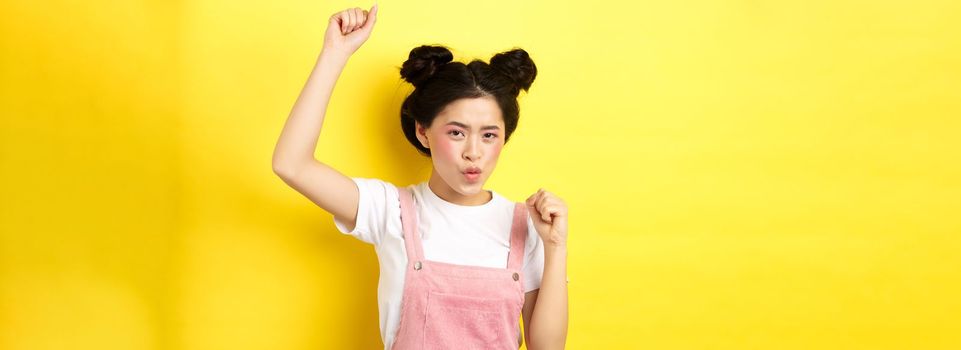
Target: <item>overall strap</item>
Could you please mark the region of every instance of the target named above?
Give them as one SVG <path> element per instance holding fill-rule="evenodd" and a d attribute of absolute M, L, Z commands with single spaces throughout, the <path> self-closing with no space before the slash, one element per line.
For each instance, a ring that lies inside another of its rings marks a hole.
<path fill-rule="evenodd" d="M 400 200 L 402 225 L 407 257 L 409 262 L 413 262 L 423 260 L 423 255 L 421 239 L 417 232 L 418 227 L 417 222 L 417 218 L 411 193 L 407 188 L 401 187 L 397 187 Z"/>
<path fill-rule="evenodd" d="M 523 259 L 525 251 L 525 242 L 529 233 L 527 224 L 528 210 L 525 204 L 519 202 L 515 204 L 512 226 L 511 229 L 511 236 L 510 249 L 508 261 L 508 269 L 515 270 L 520 270 L 523 266 Z"/>

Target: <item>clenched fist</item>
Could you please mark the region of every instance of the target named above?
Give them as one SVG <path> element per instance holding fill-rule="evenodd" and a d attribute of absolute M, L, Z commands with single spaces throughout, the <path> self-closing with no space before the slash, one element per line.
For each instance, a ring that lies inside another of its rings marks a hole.
<path fill-rule="evenodd" d="M 369 37 L 376 21 L 378 8 L 376 4 L 371 7 L 370 11 L 364 10 L 358 7 L 342 10 L 330 16 L 328 26 L 326 30 L 324 44 L 324 50 L 336 51 L 348 55 L 353 54 Z"/>
<path fill-rule="evenodd" d="M 568 210 L 565 202 L 552 193 L 540 188 L 539 191 L 529 197 L 526 201 L 528 209 L 536 230 L 539 235 L 545 243 L 561 245 L 566 245 L 568 229 L 567 225 Z"/>

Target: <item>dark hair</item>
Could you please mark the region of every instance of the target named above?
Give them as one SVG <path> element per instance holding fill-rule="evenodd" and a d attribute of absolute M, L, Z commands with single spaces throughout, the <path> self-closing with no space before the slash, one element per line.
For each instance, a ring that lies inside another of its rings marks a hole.
<path fill-rule="evenodd" d="M 401 106 L 401 126 L 408 141 L 423 154 L 430 156 L 430 150 L 422 145 L 417 138 L 415 120 L 427 128 L 445 106 L 458 99 L 490 96 L 495 99 L 501 110 L 505 126 L 505 144 L 516 128 L 519 117 L 519 109 L 517 97 L 521 89 L 527 92 L 536 75 L 536 67 L 526 51 L 516 48 L 493 55 L 489 64 L 479 59 L 474 59 L 468 63 L 452 62 L 454 56 L 447 47 L 441 46 L 422 45 L 411 50 L 408 58 L 400 69 L 400 76 L 415 87 L 414 91 L 407 96 Z"/>

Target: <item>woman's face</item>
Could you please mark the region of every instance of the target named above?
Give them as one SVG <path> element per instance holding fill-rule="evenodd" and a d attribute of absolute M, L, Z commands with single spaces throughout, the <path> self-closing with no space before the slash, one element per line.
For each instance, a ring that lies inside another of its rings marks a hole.
<path fill-rule="evenodd" d="M 443 179 L 454 193 L 447 193 L 455 197 L 475 198 L 483 189 L 483 185 L 492 173 L 504 144 L 505 128 L 501 111 L 493 97 L 486 97 L 458 99 L 447 105 L 436 117 L 429 128 L 424 128 L 418 123 L 417 136 L 422 145 L 430 149 L 434 169 L 431 177 L 438 176 Z"/>

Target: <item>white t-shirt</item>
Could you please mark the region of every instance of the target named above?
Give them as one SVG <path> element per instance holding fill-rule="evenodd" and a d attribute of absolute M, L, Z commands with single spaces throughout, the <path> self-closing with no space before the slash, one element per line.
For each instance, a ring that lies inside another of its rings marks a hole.
<path fill-rule="evenodd" d="M 465 206 L 447 202 L 433 193 L 425 182 L 406 186 L 413 193 L 418 217 L 418 233 L 422 235 L 424 259 L 455 264 L 501 268 L 507 268 L 511 226 L 513 219 L 515 203 L 493 191 L 491 200 L 483 205 Z M 351 231 L 346 231 L 346 224 L 335 218 L 334 222 L 338 230 L 367 243 L 373 244 L 378 257 L 380 268 L 378 287 L 378 299 L 380 330 L 385 349 L 389 349 L 393 342 L 399 323 L 407 260 L 402 230 L 399 194 L 392 184 L 373 178 L 352 178 L 359 190 L 359 204 L 355 228 Z M 529 214 L 527 219 L 528 231 L 522 269 L 525 293 L 540 287 L 544 262 L 543 244 L 533 225 Z"/>

